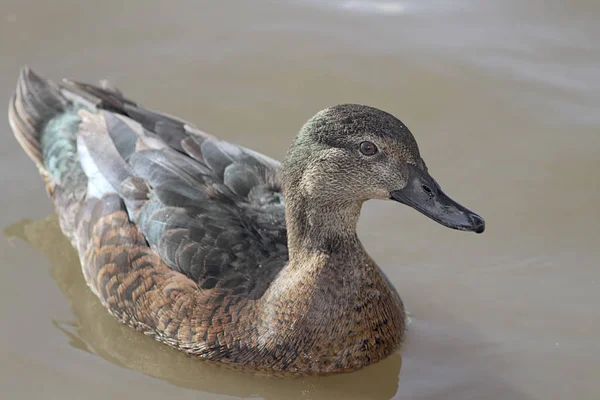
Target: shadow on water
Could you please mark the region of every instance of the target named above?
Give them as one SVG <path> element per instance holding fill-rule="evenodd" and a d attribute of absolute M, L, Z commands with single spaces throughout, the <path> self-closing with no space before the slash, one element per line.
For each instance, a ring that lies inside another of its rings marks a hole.
<path fill-rule="evenodd" d="M 412 324 L 404 350 L 404 368 L 401 379 L 403 383 L 399 389 L 400 370 L 403 358 L 397 353 L 378 363 L 357 372 L 326 377 L 290 378 L 272 377 L 237 371 L 195 359 L 157 342 L 119 323 L 108 313 L 88 288 L 82 276 L 78 256 L 60 230 L 55 215 L 36 221 L 25 219 L 6 228 L 5 235 L 19 238 L 43 253 L 52 262 L 51 275 L 70 304 L 75 321 L 53 321 L 54 326 L 67 336 L 72 347 L 97 355 L 115 365 L 153 377 L 183 388 L 237 397 L 258 397 L 266 399 L 359 399 L 370 400 L 398 398 L 423 399 L 499 399 L 532 400 L 528 396 L 515 390 L 494 374 L 495 368 L 507 369 L 501 357 L 493 357 L 491 367 L 478 354 L 490 351 L 470 327 L 430 326 L 423 320 Z"/>

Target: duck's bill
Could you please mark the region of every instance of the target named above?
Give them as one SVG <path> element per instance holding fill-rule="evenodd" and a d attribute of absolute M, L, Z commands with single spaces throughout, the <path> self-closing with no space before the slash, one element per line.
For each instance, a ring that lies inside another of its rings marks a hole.
<path fill-rule="evenodd" d="M 406 187 L 400 190 L 395 190 L 390 193 L 390 198 L 413 208 L 437 222 L 449 228 L 466 231 L 472 231 L 478 233 L 484 232 L 485 224 L 483 218 L 450 198 L 443 192 L 438 184 L 427 172 L 411 167 L 408 183 Z"/>

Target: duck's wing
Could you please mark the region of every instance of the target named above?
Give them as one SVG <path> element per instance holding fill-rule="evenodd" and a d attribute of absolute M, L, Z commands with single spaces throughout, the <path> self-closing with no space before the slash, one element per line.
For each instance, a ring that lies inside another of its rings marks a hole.
<path fill-rule="evenodd" d="M 279 162 L 249 149 L 220 140 L 197 129 L 185 121 L 149 110 L 125 97 L 118 91 L 97 86 L 69 81 L 64 83 L 63 94 L 78 103 L 88 103 L 77 111 L 81 119 L 77 144 L 80 161 L 88 178 L 87 196 L 101 198 L 109 193 L 117 193 L 123 200 L 131 221 L 136 225 L 150 246 L 170 268 L 194 280 L 202 289 L 223 288 L 234 294 L 255 298 L 259 298 L 277 273 L 287 263 L 288 255 L 283 200 L 279 175 Z"/>

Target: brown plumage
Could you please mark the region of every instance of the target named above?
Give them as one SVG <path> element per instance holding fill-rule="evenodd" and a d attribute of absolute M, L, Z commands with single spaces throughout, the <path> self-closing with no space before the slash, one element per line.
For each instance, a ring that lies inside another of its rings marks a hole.
<path fill-rule="evenodd" d="M 58 85 L 41 78 L 24 67 L 9 106 L 9 122 L 19 142 L 39 168 L 59 216 L 61 228 L 78 252 L 87 284 L 111 314 L 121 322 L 191 355 L 240 367 L 297 374 L 317 374 L 356 370 L 388 356 L 401 343 L 406 325 L 402 301 L 391 284 L 363 248 L 355 232 L 362 202 L 374 198 L 391 198 L 411 206 L 443 224 L 456 229 L 482 231 L 484 220 L 448 199 L 428 173 L 412 134 L 398 119 L 382 111 L 361 105 L 339 105 L 322 111 L 308 121 L 294 141 L 283 165 L 261 154 L 215 138 L 178 119 L 145 109 L 113 89 L 68 81 Z"/>

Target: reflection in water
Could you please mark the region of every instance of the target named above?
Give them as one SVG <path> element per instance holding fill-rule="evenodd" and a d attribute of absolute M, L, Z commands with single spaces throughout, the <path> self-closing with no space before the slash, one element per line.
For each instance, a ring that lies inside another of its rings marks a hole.
<path fill-rule="evenodd" d="M 54 325 L 69 338 L 71 346 L 97 355 L 116 365 L 167 381 L 176 386 L 201 391 L 241 397 L 258 396 L 267 399 L 280 399 L 283 393 L 294 394 L 294 398 L 329 399 L 389 399 L 396 395 L 401 364 L 400 354 L 395 354 L 380 362 L 357 372 L 326 377 L 290 378 L 276 378 L 233 370 L 193 358 L 169 348 L 118 322 L 110 315 L 88 288 L 82 276 L 78 257 L 68 241 L 62 234 L 55 215 L 39 221 L 25 219 L 6 228 L 6 236 L 20 238 L 43 253 L 52 262 L 51 275 L 71 305 L 76 321 L 53 321 Z"/>

